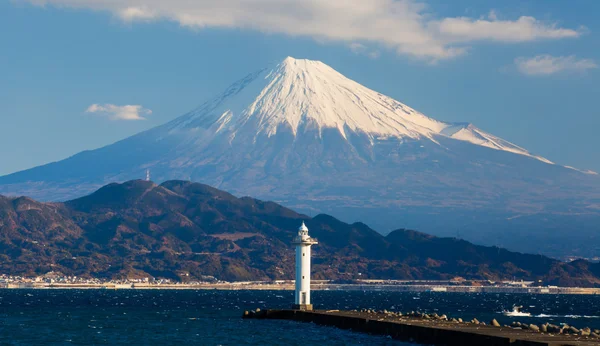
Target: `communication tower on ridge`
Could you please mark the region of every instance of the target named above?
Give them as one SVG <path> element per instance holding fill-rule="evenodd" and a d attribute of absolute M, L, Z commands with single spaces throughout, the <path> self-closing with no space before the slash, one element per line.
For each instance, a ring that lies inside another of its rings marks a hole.
<path fill-rule="evenodd" d="M 144 180 L 149 181 L 150 181 L 150 171 L 148 168 L 146 171 L 146 179 Z"/>

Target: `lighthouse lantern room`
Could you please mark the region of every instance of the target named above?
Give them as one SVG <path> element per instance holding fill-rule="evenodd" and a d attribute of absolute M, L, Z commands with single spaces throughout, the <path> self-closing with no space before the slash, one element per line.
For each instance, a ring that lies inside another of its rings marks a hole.
<path fill-rule="evenodd" d="M 313 306 L 310 299 L 310 295 L 311 247 L 313 245 L 318 244 L 317 239 L 311 238 L 308 234 L 308 229 L 303 222 L 298 231 L 298 235 L 293 240 L 292 244 L 296 246 L 296 267 L 295 290 L 295 304 L 293 305 L 293 309 L 302 310 L 312 310 Z"/>

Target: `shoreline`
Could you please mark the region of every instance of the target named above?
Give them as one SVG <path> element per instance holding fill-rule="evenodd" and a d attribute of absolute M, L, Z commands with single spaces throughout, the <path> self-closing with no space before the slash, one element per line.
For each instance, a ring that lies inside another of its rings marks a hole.
<path fill-rule="evenodd" d="M 392 292 L 416 292 L 457 293 L 503 293 L 526 294 L 557 294 L 600 295 L 600 288 L 560 287 L 518 287 L 496 286 L 471 286 L 437 285 L 359 284 L 312 284 L 310 290 L 319 291 L 369 291 Z M 0 289 L 130 289 L 171 289 L 194 290 L 261 290 L 294 291 L 294 283 L 267 283 L 255 282 L 233 283 L 199 284 L 160 284 L 138 283 L 110 283 L 84 284 L 23 282 L 19 283 L 12 283 L 0 284 Z"/>

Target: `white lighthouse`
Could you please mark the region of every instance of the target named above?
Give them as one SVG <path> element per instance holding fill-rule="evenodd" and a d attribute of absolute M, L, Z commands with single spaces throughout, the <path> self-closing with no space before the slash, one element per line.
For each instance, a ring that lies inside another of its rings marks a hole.
<path fill-rule="evenodd" d="M 310 282 L 311 254 L 311 246 L 319 243 L 317 239 L 311 238 L 308 234 L 308 229 L 303 222 L 298 231 L 298 235 L 293 240 L 292 244 L 296 246 L 296 268 L 295 291 L 295 303 L 293 306 L 294 309 L 303 310 L 312 310 L 313 307 L 310 301 Z"/>

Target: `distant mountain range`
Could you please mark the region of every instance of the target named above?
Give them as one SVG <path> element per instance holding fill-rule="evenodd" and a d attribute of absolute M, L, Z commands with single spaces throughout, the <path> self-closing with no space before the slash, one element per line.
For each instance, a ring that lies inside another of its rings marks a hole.
<path fill-rule="evenodd" d="M 250 74 L 195 110 L 168 123 L 99 149 L 83 152 L 67 159 L 0 178 L 0 193 L 7 195 L 24 195 L 43 200 L 67 200 L 87 194 L 109 182 L 141 178 L 149 168 L 155 181 L 179 179 L 203 182 L 237 195 L 274 200 L 306 213 L 328 213 L 346 221 L 363 221 L 385 234 L 399 225 L 441 236 L 457 236 L 484 244 L 499 245 L 513 249 L 556 256 L 569 255 L 594 256 L 600 254 L 600 177 L 596 174 L 554 164 L 549 160 L 469 124 L 440 122 L 401 103 L 352 81 L 321 62 L 287 58 L 277 65 Z"/>
<path fill-rule="evenodd" d="M 210 276 L 225 280 L 293 279 L 294 251 L 290 243 L 302 221 L 306 222 L 312 236 L 320 240 L 314 248 L 313 272 L 315 279 L 450 279 L 458 276 L 468 279 L 509 279 L 540 280 L 544 283 L 568 286 L 600 286 L 600 265 L 582 261 L 564 263 L 544 256 L 521 254 L 494 247 L 477 246 L 463 240 L 436 237 L 400 228 L 384 236 L 362 223 L 347 224 L 327 215 L 318 215 L 313 218 L 297 213 L 278 204 L 245 197 L 241 198 L 202 184 L 183 181 L 168 181 L 160 185 L 146 181 L 139 180 L 105 186 L 88 196 L 63 203 L 42 203 L 26 197 L 12 198 L 0 196 L 0 273 L 19 275 L 37 275 L 55 271 L 70 275 L 112 278 L 161 277 L 184 281 Z"/>

